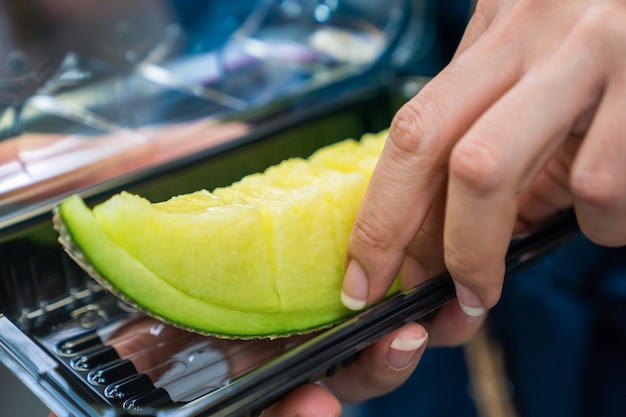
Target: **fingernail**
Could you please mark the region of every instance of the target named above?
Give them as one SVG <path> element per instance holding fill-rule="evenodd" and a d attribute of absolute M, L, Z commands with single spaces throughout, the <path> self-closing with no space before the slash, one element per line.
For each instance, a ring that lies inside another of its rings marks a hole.
<path fill-rule="evenodd" d="M 413 361 L 418 351 L 424 344 L 427 338 L 427 334 L 421 338 L 417 339 L 411 339 L 402 337 L 398 337 L 392 341 L 387 357 L 387 361 L 390 367 L 397 370 L 402 370 L 409 366 Z"/>
<path fill-rule="evenodd" d="M 458 283 L 455 283 L 457 299 L 460 307 L 465 314 L 472 317 L 477 317 L 481 316 L 485 313 L 485 309 L 480 298 L 474 292 L 463 285 Z"/>
<path fill-rule="evenodd" d="M 352 310 L 360 310 L 366 306 L 369 290 L 369 282 L 361 266 L 354 260 L 350 260 L 346 272 L 341 293 L 341 298 L 343 305 Z"/>

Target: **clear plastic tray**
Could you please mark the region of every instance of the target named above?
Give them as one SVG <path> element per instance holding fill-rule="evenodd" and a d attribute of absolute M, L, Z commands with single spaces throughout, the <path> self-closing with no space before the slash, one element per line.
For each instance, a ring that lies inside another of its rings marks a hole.
<path fill-rule="evenodd" d="M 117 416 L 136 415 L 159 416 L 254 416 L 301 384 L 333 376 L 338 367 L 349 367 L 361 350 L 408 322 L 426 319 L 441 306 L 454 298 L 454 287 L 448 273 L 442 273 L 415 288 L 396 295 L 332 328 L 315 334 L 274 340 L 226 340 L 189 333 L 162 323 L 138 313 L 91 281 L 80 291 L 74 291 L 50 304 L 21 316 L 21 329 L 0 314 L 0 357 L 60 416 Z M 579 230 L 573 211 L 566 211 L 524 236 L 520 236 L 511 243 L 507 259 L 507 270 L 518 268 L 560 244 Z M 64 270 L 66 279 L 82 272 L 69 262 Z"/>

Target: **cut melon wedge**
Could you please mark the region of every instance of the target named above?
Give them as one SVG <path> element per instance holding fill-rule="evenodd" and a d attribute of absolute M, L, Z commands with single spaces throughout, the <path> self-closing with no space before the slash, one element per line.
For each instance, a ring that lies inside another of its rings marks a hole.
<path fill-rule="evenodd" d="M 155 203 L 124 191 L 90 210 L 79 196 L 71 196 L 55 209 L 54 222 L 60 236 L 59 240 L 73 258 L 91 275 L 111 291 L 150 315 L 183 328 L 206 334 L 235 338 L 275 337 L 307 332 L 333 324 L 355 313 L 341 305 L 340 295 L 349 236 L 356 213 L 381 150 L 387 132 L 368 136 L 359 141 L 348 140 L 320 149 L 307 159 L 294 158 L 269 168 L 263 173 L 250 175 L 228 187 L 177 196 L 163 202 Z"/>

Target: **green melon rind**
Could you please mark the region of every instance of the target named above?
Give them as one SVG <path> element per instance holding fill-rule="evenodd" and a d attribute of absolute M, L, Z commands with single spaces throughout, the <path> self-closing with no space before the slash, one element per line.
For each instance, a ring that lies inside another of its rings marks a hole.
<path fill-rule="evenodd" d="M 94 217 L 92 212 L 77 194 L 63 201 L 56 209 L 54 218 L 55 226 L 60 235 L 59 241 L 70 255 L 95 279 L 107 289 L 130 304 L 161 320 L 182 328 L 209 335 L 232 338 L 272 338 L 303 333 L 330 326 L 344 319 L 353 313 L 343 307 L 272 313 L 255 313 L 238 311 L 217 306 L 196 299 L 176 289 L 162 280 L 112 240 Z"/>

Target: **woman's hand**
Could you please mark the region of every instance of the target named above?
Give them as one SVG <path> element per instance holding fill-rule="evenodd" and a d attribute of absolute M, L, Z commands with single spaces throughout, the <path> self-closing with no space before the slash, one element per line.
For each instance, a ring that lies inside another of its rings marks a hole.
<path fill-rule="evenodd" d="M 479 2 L 456 54 L 450 64 L 395 115 L 388 140 L 355 223 L 349 249 L 349 264 L 343 287 L 344 303 L 355 308 L 380 300 L 399 270 L 407 286 L 419 283 L 446 266 L 455 281 L 459 303 L 449 303 L 429 328 L 431 343 L 454 344 L 468 339 L 477 327 L 476 323 L 500 298 L 505 266 L 504 257 L 512 235 L 573 204 L 583 233 L 597 243 L 612 246 L 626 244 L 626 142 L 624 135 L 626 88 L 626 0 L 484 0 Z"/>
<path fill-rule="evenodd" d="M 339 369 L 336 375 L 323 381 L 323 385 L 313 384 L 306 384 L 293 391 L 280 402 L 264 411 L 261 417 L 289 417 L 293 416 L 310 417 L 335 417 L 341 414 L 341 402 L 357 402 L 385 394 L 400 386 L 414 371 L 426 347 L 427 334 L 423 327 L 416 323 L 411 323 L 380 339 L 377 343 L 362 351 L 356 360 L 349 368 Z"/>

